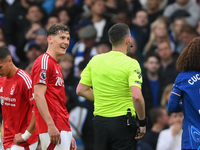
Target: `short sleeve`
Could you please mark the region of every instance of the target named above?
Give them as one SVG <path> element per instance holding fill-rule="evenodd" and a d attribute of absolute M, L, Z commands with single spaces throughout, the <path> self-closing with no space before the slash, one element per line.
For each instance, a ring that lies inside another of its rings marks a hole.
<path fill-rule="evenodd" d="M 80 83 L 81 83 L 88 86 L 92 86 L 91 73 L 91 66 L 90 68 L 91 61 L 90 61 L 81 74 L 81 78 Z"/>
<path fill-rule="evenodd" d="M 139 63 L 135 60 L 129 64 L 128 69 L 128 77 L 129 87 L 133 86 L 137 86 L 141 88 L 142 82 L 142 78 L 141 69 Z"/>
<path fill-rule="evenodd" d="M 40 84 L 48 85 L 48 79 L 50 76 L 50 66 L 48 62 L 49 62 L 48 58 L 45 62 L 42 58 L 41 60 L 38 60 L 34 63 L 31 74 L 32 78 L 33 85 L 41 83 Z"/>
<path fill-rule="evenodd" d="M 32 87 L 32 82 L 31 78 L 28 74 L 24 72 L 24 76 L 22 77 L 24 77 L 23 81 L 22 79 L 20 84 L 21 87 L 19 88 L 23 90 L 21 91 L 25 98 L 25 100 L 27 100 L 30 105 L 34 105 L 33 104 L 34 97 Z"/>
<path fill-rule="evenodd" d="M 34 94 L 32 90 L 32 88 L 28 89 L 27 89 L 25 93 L 24 91 L 25 95 L 25 96 L 31 106 L 34 104 L 34 100 L 33 102 L 34 98 Z"/>

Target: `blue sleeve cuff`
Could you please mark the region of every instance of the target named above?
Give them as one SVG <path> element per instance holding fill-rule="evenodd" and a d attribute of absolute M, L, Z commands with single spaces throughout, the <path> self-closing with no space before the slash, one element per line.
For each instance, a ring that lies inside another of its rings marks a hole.
<path fill-rule="evenodd" d="M 170 98 L 168 104 L 168 110 L 171 112 L 181 112 L 182 110 L 182 103 L 180 103 L 180 101 L 181 97 L 176 95 L 172 93 L 170 96 Z"/>

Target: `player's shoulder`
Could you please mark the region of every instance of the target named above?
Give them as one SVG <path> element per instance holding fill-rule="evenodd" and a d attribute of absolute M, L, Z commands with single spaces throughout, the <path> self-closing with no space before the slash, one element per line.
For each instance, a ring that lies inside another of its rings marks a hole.
<path fill-rule="evenodd" d="M 130 66 L 139 66 L 139 62 L 137 60 L 130 57 L 126 55 L 125 54 L 125 58 L 124 61 Z"/>
<path fill-rule="evenodd" d="M 18 77 L 18 79 L 17 79 L 20 84 L 25 84 L 23 85 L 27 86 L 28 89 L 32 88 L 32 81 L 30 75 L 25 71 L 21 69 L 18 69 L 17 73 Z"/>
<path fill-rule="evenodd" d="M 196 71 L 186 71 L 179 73 L 177 77 L 177 78 L 181 78 L 184 79 L 185 78 L 186 80 L 189 76 L 189 78 L 193 76 L 200 76 L 200 72 Z"/>
<path fill-rule="evenodd" d="M 48 68 L 48 64 L 52 64 L 48 62 L 52 61 L 48 58 L 50 58 L 49 55 L 50 54 L 45 53 L 41 55 L 35 60 L 33 67 L 33 69 L 37 68 L 38 69 L 47 70 Z"/>

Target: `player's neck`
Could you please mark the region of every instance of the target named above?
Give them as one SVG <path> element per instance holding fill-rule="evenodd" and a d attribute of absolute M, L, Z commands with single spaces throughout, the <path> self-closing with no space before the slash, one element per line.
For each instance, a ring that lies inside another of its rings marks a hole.
<path fill-rule="evenodd" d="M 9 78 L 13 77 L 16 73 L 18 69 L 14 64 L 13 65 L 10 70 L 10 71 L 7 76 L 7 78 Z"/>
<path fill-rule="evenodd" d="M 111 49 L 114 51 L 119 51 L 125 54 L 127 53 L 127 47 L 123 45 L 122 46 L 114 47 Z"/>
<path fill-rule="evenodd" d="M 48 49 L 47 49 L 46 53 L 48 53 L 51 57 L 57 61 L 58 61 L 58 60 L 60 57 L 61 56 L 57 56 L 55 52 Z"/>

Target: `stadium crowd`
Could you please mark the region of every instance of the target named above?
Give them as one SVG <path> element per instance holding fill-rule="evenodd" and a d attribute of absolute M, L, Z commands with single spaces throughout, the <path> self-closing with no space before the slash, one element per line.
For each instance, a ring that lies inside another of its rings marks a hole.
<path fill-rule="evenodd" d="M 70 29 L 70 44 L 65 55 L 60 58 L 58 62 L 62 69 L 67 99 L 66 107 L 70 115 L 69 119 L 73 134 L 77 144 L 77 149 L 81 150 L 93 150 L 93 126 L 92 122 L 94 106 L 92 102 L 76 94 L 76 88 L 79 82 L 81 73 L 89 61 L 93 56 L 111 51 L 112 48 L 108 38 L 108 30 L 114 23 L 125 23 L 129 26 L 131 33 L 130 48 L 127 55 L 138 61 L 142 69 L 143 82 L 142 87 L 142 93 L 144 97 L 146 113 L 149 119 L 146 135 L 138 142 L 137 150 L 160 150 L 166 148 L 164 140 L 169 141 L 168 150 L 173 150 L 180 149 L 181 141 L 181 124 L 183 115 L 174 113 L 169 114 L 167 109 L 169 97 L 172 90 L 173 84 L 179 72 L 176 69 L 176 60 L 184 48 L 191 40 L 200 35 L 200 0 L 0 0 L 0 45 L 6 46 L 10 49 L 13 61 L 17 67 L 26 71 L 30 74 L 35 59 L 46 51 L 48 45 L 46 37 L 46 30 L 52 25 L 56 23 L 61 23 L 67 25 Z M 172 136 L 170 135 L 162 136 L 168 132 L 172 132 Z M 37 150 L 41 149 L 39 144 Z"/>

